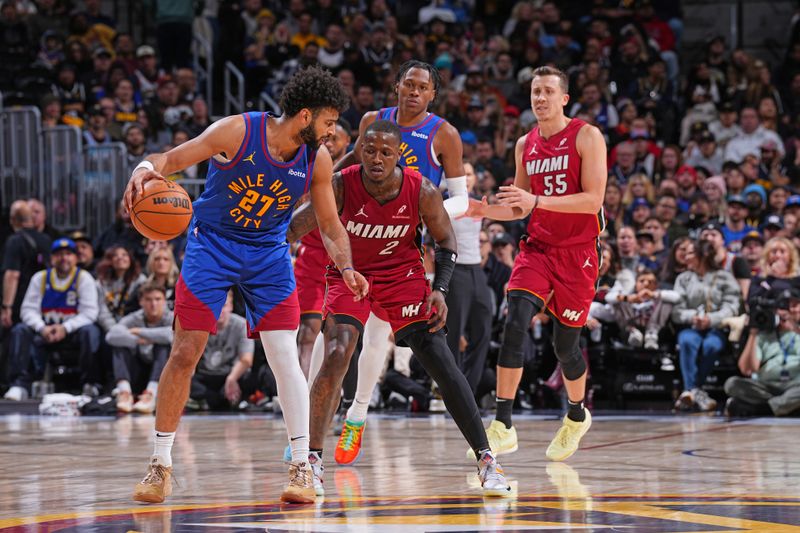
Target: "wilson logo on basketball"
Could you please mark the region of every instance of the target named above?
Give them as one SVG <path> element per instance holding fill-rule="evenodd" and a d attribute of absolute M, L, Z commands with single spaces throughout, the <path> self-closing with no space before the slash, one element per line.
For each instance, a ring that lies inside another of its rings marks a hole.
<path fill-rule="evenodd" d="M 179 209 L 177 208 L 189 209 L 191 203 L 188 199 L 184 198 L 168 197 L 154 197 L 153 200 L 154 205 L 171 204 L 173 208 Z"/>

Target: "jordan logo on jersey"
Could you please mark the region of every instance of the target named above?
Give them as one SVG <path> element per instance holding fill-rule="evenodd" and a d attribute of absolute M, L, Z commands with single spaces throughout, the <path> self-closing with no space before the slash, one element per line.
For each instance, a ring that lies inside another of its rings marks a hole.
<path fill-rule="evenodd" d="M 255 151 L 245 158 L 242 159 L 242 161 L 247 161 L 251 163 L 255 166 L 256 165 L 254 161 Z"/>
<path fill-rule="evenodd" d="M 288 188 L 286 188 L 281 180 L 276 179 L 264 190 L 265 183 L 264 178 L 265 174 L 259 173 L 253 178 L 249 175 L 237 178 L 228 183 L 228 189 L 240 197 L 235 208 L 230 209 L 229 214 L 235 224 L 245 228 L 261 228 L 262 218 L 274 204 L 276 211 L 282 211 L 290 208 L 293 204 L 293 198 Z"/>
<path fill-rule="evenodd" d="M 363 216 L 368 219 L 368 215 L 365 213 L 364 208 L 365 210 L 365 203 L 359 210 L 356 214 L 355 216 Z"/>

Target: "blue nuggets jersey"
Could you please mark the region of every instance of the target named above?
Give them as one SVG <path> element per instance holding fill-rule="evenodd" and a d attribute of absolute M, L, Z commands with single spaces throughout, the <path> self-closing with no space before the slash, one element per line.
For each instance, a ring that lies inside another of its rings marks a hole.
<path fill-rule="evenodd" d="M 267 146 L 267 118 L 269 113 L 252 112 L 243 114 L 246 129 L 244 139 L 238 151 L 226 165 L 212 158 L 209 167 L 204 192 L 193 204 L 195 221 L 207 226 L 227 237 L 248 244 L 270 244 L 283 243 L 293 209 L 298 199 L 309 189 L 316 153 L 306 145 L 302 145 L 293 160 L 288 162 L 276 162 L 269 153 Z"/>
<path fill-rule="evenodd" d="M 80 274 L 80 268 L 76 268 L 62 290 L 55 287 L 54 282 L 55 272 L 51 269 L 47 269 L 45 273 L 42 285 L 42 298 L 41 307 L 42 317 L 46 324 L 61 324 L 71 317 L 78 314 L 78 290 L 77 285 Z"/>
<path fill-rule="evenodd" d="M 430 112 L 426 118 L 416 125 L 407 127 L 399 126 L 402 136 L 401 149 L 402 153 L 399 164 L 417 171 L 438 186 L 442 178 L 443 169 L 433 153 L 433 140 L 436 133 L 446 120 Z M 377 119 L 390 121 L 396 123 L 397 107 L 380 109 Z"/>

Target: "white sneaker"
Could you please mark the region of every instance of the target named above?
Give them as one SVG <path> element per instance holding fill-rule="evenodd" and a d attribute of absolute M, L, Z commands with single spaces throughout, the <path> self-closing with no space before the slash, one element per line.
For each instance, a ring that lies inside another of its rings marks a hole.
<path fill-rule="evenodd" d="M 675 369 L 674 363 L 671 358 L 667 357 L 669 356 L 665 356 L 661 358 L 661 370 L 664 371 L 674 371 Z"/>
<path fill-rule="evenodd" d="M 132 406 L 133 411 L 144 414 L 151 414 L 155 411 L 156 405 L 156 398 L 154 394 L 148 390 L 145 390 L 139 397 L 138 401 Z"/>
<path fill-rule="evenodd" d="M 644 337 L 641 331 L 635 328 L 632 328 L 629 333 L 627 344 L 633 348 L 639 348 L 643 346 Z"/>
<path fill-rule="evenodd" d="M 695 400 L 693 391 L 684 390 L 678 398 L 674 404 L 674 408 L 679 411 L 691 411 L 695 404 Z"/>
<path fill-rule="evenodd" d="M 481 458 L 478 462 L 478 476 L 485 496 L 494 497 L 506 497 L 512 494 L 511 488 L 504 475 L 504 472 L 490 451 L 484 452 Z"/>
<path fill-rule="evenodd" d="M 694 394 L 695 401 L 700 411 L 706 412 L 710 412 L 715 410 L 717 406 L 717 402 L 712 398 L 703 390 L 698 388 L 693 390 Z"/>
<path fill-rule="evenodd" d="M 659 350 L 658 337 L 658 331 L 646 331 L 644 338 L 644 348 L 647 350 Z"/>
<path fill-rule="evenodd" d="M 324 467 L 322 463 L 322 460 L 316 452 L 309 452 L 309 461 L 313 474 L 313 484 L 316 496 L 324 496 L 325 492 L 323 482 Z"/>
<path fill-rule="evenodd" d="M 26 389 L 22 387 L 18 386 L 13 386 L 4 394 L 4 399 L 14 401 L 22 401 L 28 399 L 29 395 Z"/>

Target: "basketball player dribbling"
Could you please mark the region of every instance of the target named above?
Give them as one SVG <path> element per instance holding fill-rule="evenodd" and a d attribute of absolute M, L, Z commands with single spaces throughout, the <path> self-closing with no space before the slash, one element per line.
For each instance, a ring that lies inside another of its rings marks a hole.
<path fill-rule="evenodd" d="M 447 317 L 446 296 L 456 261 L 455 236 L 439 190 L 416 171 L 398 165 L 402 136 L 398 125 L 386 120 L 378 120 L 369 125 L 361 137 L 362 163 L 333 174 L 333 188 L 341 218 L 350 236 L 355 268 L 367 275 L 370 287 L 366 298 L 355 302 L 339 272 L 329 267 L 324 305 L 324 360 L 311 388 L 311 450 L 309 461 L 313 468 L 316 494 L 323 495 L 322 445 L 339 400 L 339 391 L 357 342 L 371 313 L 389 323 L 397 344 L 409 346 L 425 369 L 438 384 L 448 410 L 478 459 L 478 473 L 484 493 L 489 496 L 507 496 L 511 490 L 489 446 L 474 396 L 466 379 L 456 365 L 442 329 Z M 293 240 L 311 231 L 316 224 L 312 208 L 306 203 L 293 216 L 286 238 Z M 425 275 L 421 238 L 423 222 L 436 243 L 436 269 L 432 287 Z"/>
<path fill-rule="evenodd" d="M 339 82 L 323 69 L 310 67 L 295 74 L 285 86 L 279 103 L 284 115 L 279 117 L 257 112 L 228 117 L 211 125 L 203 134 L 165 153 L 151 155 L 134 170 L 125 193 L 125 203 L 128 209 L 143 192 L 143 184 L 211 158 L 204 192 L 194 204 L 194 215 L 189 231 L 184 261 L 176 288 L 174 345 L 162 374 L 157 404 L 154 435 L 155 447 L 145 478 L 135 486 L 133 500 L 160 504 L 171 492 L 172 463 L 171 450 L 179 420 L 188 395 L 191 376 L 211 334 L 216 334 L 216 323 L 230 287 L 237 285 L 245 301 L 249 336 L 261 339 L 276 382 L 291 448 L 288 484 L 280 497 L 284 502 L 309 503 L 315 500 L 312 472 L 309 465 L 309 391 L 298 361 L 296 340 L 299 309 L 286 232 L 295 203 L 309 190 L 325 247 L 351 296 L 358 299 L 366 296 L 367 280 L 353 269 L 348 237 L 339 219 L 331 185 L 332 163 L 327 149 L 319 145 L 322 138 L 332 135 L 339 115 L 349 104 L 349 99 Z"/>
<path fill-rule="evenodd" d="M 598 129 L 577 119 L 565 117 L 563 109 L 569 100 L 567 75 L 553 67 L 539 67 L 533 73 L 530 102 L 539 124 L 515 143 L 516 172 L 514 185 L 500 188 L 498 205 L 488 205 L 485 197 L 481 202 L 470 200 L 469 216 L 501 220 L 521 219 L 530 214 L 528 234 L 521 242 L 507 290 L 508 311 L 497 369 L 497 403 L 496 418 L 487 430 L 492 450 L 498 455 L 515 451 L 518 447 L 516 431 L 511 420 L 512 407 L 522 374 L 523 340 L 533 316 L 545 306 L 545 300 L 552 290 L 552 297 L 546 306 L 554 321 L 553 341 L 556 355 L 561 364 L 569 406 L 561 427 L 547 449 L 546 456 L 552 461 L 563 461 L 577 450 L 581 439 L 591 425 L 591 415 L 583 406 L 587 368 L 579 346 L 580 334 L 594 296 L 600 259 L 598 237 L 605 224 L 602 207 L 607 177 L 605 140 Z"/>
<path fill-rule="evenodd" d="M 444 202 L 445 210 L 452 219 L 462 216 L 468 207 L 467 179 L 463 163 L 463 149 L 459 131 L 444 119 L 428 111 L 429 106 L 436 98 L 441 82 L 437 69 L 428 63 L 412 60 L 400 66 L 396 80 L 397 106 L 366 113 L 359 124 L 359 136 L 353 150 L 334 166 L 335 172 L 361 161 L 361 147 L 366 129 L 377 120 L 387 120 L 398 125 L 401 135 L 401 155 L 397 164 L 417 171 L 438 188 L 444 177 L 449 196 Z M 335 453 L 335 461 L 340 464 L 352 464 L 360 454 L 370 398 L 384 368 L 385 357 L 390 347 L 389 336 L 391 332 L 390 324 L 374 315 L 368 319 L 363 336 L 363 349 L 358 361 L 357 385 L 354 400 L 347 412 Z M 473 246 L 475 254 L 479 254 L 477 238 L 472 242 L 456 230 L 456 238 L 460 250 Z M 453 351 L 458 349 L 459 331 L 448 331 L 448 344 Z M 459 287 L 463 297 L 470 299 L 476 289 L 463 282 Z M 448 330 L 455 330 L 448 320 Z M 458 269 L 455 276 L 461 275 Z"/>

